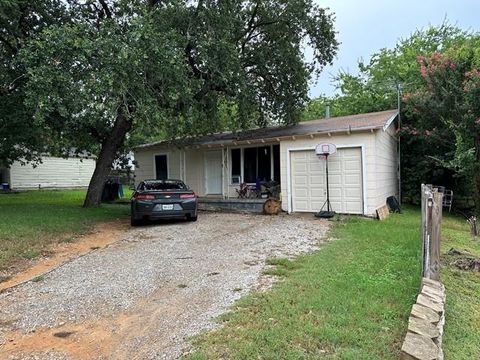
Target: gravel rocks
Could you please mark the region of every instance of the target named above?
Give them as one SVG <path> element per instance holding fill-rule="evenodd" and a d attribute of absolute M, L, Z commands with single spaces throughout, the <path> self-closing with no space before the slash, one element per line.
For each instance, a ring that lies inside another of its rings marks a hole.
<path fill-rule="evenodd" d="M 139 359 L 173 359 L 180 356 L 186 345 L 185 338 L 215 326 L 211 319 L 227 310 L 240 296 L 258 285 L 267 257 L 293 257 L 317 248 L 327 229 L 327 223 L 308 216 L 265 216 L 241 214 L 201 213 L 198 222 L 167 222 L 130 230 L 115 244 L 71 261 L 46 275 L 39 281 L 32 281 L 0 295 L 0 344 L 16 343 L 16 347 L 6 346 L 10 359 L 61 359 L 77 358 L 118 359 Z M 49 329 L 64 331 L 74 329 L 71 339 L 52 338 L 51 348 L 59 351 L 52 352 L 33 346 L 36 335 Z M 77 347 L 84 348 L 84 356 L 64 345 L 66 341 L 74 342 Z"/>

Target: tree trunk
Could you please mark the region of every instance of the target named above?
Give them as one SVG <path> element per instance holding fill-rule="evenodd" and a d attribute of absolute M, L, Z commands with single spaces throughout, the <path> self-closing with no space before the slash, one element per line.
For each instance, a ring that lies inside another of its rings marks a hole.
<path fill-rule="evenodd" d="M 110 172 L 112 164 L 116 156 L 118 151 L 122 145 L 127 133 L 131 130 L 132 124 L 126 117 L 123 103 L 118 110 L 116 119 L 113 127 L 111 131 L 107 136 L 102 143 L 101 150 L 96 162 L 96 166 L 94 172 L 90 181 L 86 197 L 83 206 L 84 208 L 100 206 L 102 194 L 105 182 Z"/>

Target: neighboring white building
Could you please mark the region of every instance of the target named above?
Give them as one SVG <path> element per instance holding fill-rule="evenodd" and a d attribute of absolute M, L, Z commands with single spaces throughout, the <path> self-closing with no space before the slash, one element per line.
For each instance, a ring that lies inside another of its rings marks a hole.
<path fill-rule="evenodd" d="M 165 141 L 142 145 L 135 149 L 136 169 L 136 184 L 145 179 L 172 178 L 181 179 L 201 197 L 237 198 L 236 190 L 241 182 L 255 184 L 257 178 L 280 181 L 281 187 L 282 209 L 289 212 L 318 212 L 326 200 L 325 164 L 315 156 L 315 146 L 320 143 L 334 143 L 337 147 L 337 153 L 329 157 L 329 167 L 330 197 L 333 210 L 339 213 L 374 215 L 377 209 L 385 204 L 386 198 L 393 195 L 398 196 L 398 143 L 396 132 L 398 110 L 381 112 L 309 121 L 293 126 L 271 127 L 232 133 L 221 133 L 180 141 Z"/>
<path fill-rule="evenodd" d="M 0 168 L 0 183 L 8 183 L 11 189 L 68 188 L 77 188 L 88 187 L 91 178 L 96 164 L 95 159 L 89 157 L 73 158 L 66 159 L 62 158 L 48 156 L 44 156 L 41 163 L 35 167 L 30 164 L 23 165 L 19 162 L 15 162 L 8 168 Z"/>

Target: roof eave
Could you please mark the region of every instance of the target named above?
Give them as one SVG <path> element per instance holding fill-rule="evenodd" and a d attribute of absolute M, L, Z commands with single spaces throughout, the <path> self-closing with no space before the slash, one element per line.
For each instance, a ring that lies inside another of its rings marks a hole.
<path fill-rule="evenodd" d="M 221 142 L 211 142 L 200 144 L 194 144 L 193 146 L 198 148 L 205 147 L 222 147 L 228 145 L 249 145 L 253 143 L 269 143 L 278 142 L 284 140 L 292 139 L 292 137 L 309 137 L 312 135 L 316 136 L 323 135 L 330 135 L 339 133 L 376 131 L 377 130 L 382 129 L 382 126 L 370 126 L 366 127 L 346 128 L 341 129 L 329 130 L 313 132 L 309 132 L 304 134 L 297 134 L 277 136 L 257 138 L 240 140 L 232 140 Z"/>
<path fill-rule="evenodd" d="M 396 111 L 385 123 L 384 125 L 372 126 L 367 126 L 350 128 L 333 129 L 327 130 L 313 131 L 302 134 L 296 134 L 256 138 L 246 139 L 234 139 L 223 141 L 212 141 L 192 145 L 199 148 L 202 147 L 223 146 L 232 144 L 237 145 L 252 142 L 277 142 L 294 137 L 308 137 L 312 135 L 316 136 L 320 135 L 331 134 L 367 131 L 373 131 L 381 129 L 384 131 L 390 126 L 398 115 L 398 111 Z M 173 146 L 177 146 L 180 148 L 187 146 L 180 144 L 176 145 L 174 141 L 161 141 L 159 142 L 139 145 L 133 148 L 135 150 L 146 149 L 158 147 Z"/>
<path fill-rule="evenodd" d="M 388 128 L 393 122 L 399 114 L 399 111 L 396 111 L 386 122 L 383 126 L 383 131 L 386 131 Z"/>

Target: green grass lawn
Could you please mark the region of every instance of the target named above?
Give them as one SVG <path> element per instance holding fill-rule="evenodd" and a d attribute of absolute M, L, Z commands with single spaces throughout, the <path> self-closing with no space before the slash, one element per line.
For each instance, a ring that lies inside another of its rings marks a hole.
<path fill-rule="evenodd" d="M 450 264 L 455 259 L 445 254 L 452 248 L 480 257 L 480 239 L 473 241 L 469 233 L 469 227 L 465 219 L 446 215 L 443 220 L 442 233 L 442 242 L 443 266 L 441 272 L 441 279 L 447 290 L 446 321 L 444 332 L 443 345 L 446 359 L 464 360 L 480 359 L 480 273 L 460 270 Z"/>
<path fill-rule="evenodd" d="M 406 332 L 408 317 L 420 286 L 420 213 L 416 210 L 407 209 L 403 214 L 394 214 L 382 222 L 361 218 L 350 218 L 343 222 L 337 222 L 330 234 L 335 240 L 325 245 L 316 253 L 290 261 L 283 259 L 272 259 L 271 263 L 277 265 L 276 273 L 284 277 L 270 292 L 254 293 L 243 298 L 236 304 L 232 311 L 221 317 L 222 327 L 218 330 L 206 333 L 194 339 L 195 352 L 186 357 L 191 360 L 228 358 L 233 359 L 316 359 L 320 358 L 343 359 L 398 359 L 400 347 Z"/>
<path fill-rule="evenodd" d="M 86 209 L 81 208 L 86 192 L 82 190 L 67 190 L 65 191 L 31 191 L 14 194 L 0 194 L 0 270 L 4 269 L 17 260 L 34 258 L 47 248 L 47 245 L 55 241 L 71 239 L 71 235 L 77 235 L 89 231 L 96 222 L 116 219 L 126 217 L 129 213 L 129 206 L 114 204 L 105 204 L 98 208 Z"/>

